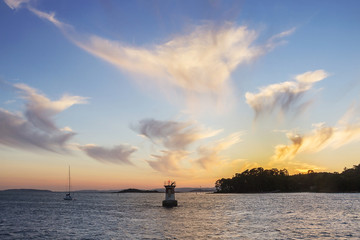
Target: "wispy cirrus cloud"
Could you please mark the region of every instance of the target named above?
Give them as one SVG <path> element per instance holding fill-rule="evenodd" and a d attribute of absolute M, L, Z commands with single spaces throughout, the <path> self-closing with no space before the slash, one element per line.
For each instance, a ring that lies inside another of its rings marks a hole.
<path fill-rule="evenodd" d="M 37 16 L 52 23 L 62 31 L 74 44 L 95 56 L 127 72 L 138 75 L 142 75 L 152 80 L 162 88 L 180 90 L 182 94 L 191 99 L 191 105 L 194 105 L 197 98 L 208 97 L 218 102 L 232 95 L 230 78 L 231 74 L 239 65 L 248 63 L 271 50 L 281 42 L 283 38 L 294 32 L 294 28 L 275 35 L 263 44 L 255 44 L 258 33 L 243 26 L 238 26 L 234 23 L 227 22 L 219 27 L 210 23 L 195 27 L 187 34 L 176 36 L 166 42 L 146 48 L 142 47 L 131 47 L 119 42 L 92 35 L 80 34 L 71 26 L 56 19 L 55 14 L 43 12 L 29 4 L 21 4 L 14 0 L 6 0 L 7 4 L 14 9 L 22 6 L 27 8 Z"/>
<path fill-rule="evenodd" d="M 92 144 L 88 144 L 86 145 L 78 146 L 80 150 L 84 151 L 88 156 L 101 162 L 108 162 L 118 164 L 127 164 L 132 165 L 132 162 L 130 160 L 131 155 L 136 151 L 137 151 L 137 148 L 133 146 L 127 145 L 118 145 L 111 148 L 107 148 L 100 146 L 99 146 Z"/>
<path fill-rule="evenodd" d="M 233 145 L 241 141 L 241 135 L 244 133 L 240 132 L 237 132 L 230 135 L 223 139 L 217 141 L 213 144 L 204 146 L 200 146 L 197 150 L 197 151 L 200 156 L 196 161 L 202 168 L 207 169 L 214 165 L 221 163 L 222 157 L 220 156 L 220 152 L 225 150 L 229 148 Z"/>
<path fill-rule="evenodd" d="M 62 22 L 55 18 L 55 14 L 54 12 L 48 13 L 41 11 L 28 5 L 27 8 L 32 12 L 39 17 L 48 21 L 55 25 L 57 27 L 65 33 L 66 34 L 71 32 L 68 31 L 73 30 L 74 30 L 71 25 L 66 24 Z"/>
<path fill-rule="evenodd" d="M 217 134 L 223 130 L 213 130 L 205 129 L 200 125 L 194 122 L 165 121 L 161 121 L 153 119 L 143 119 L 136 125 L 132 126 L 132 129 L 153 142 L 162 145 L 167 148 L 173 150 L 184 150 L 191 144 L 198 140 L 211 137 Z"/>
<path fill-rule="evenodd" d="M 298 153 L 305 152 L 316 152 L 320 151 L 326 147 L 331 142 L 329 141 L 333 136 L 335 130 L 331 127 L 326 126 L 322 124 L 321 125 L 317 125 L 315 129 L 311 133 L 304 135 L 296 134 L 298 133 L 289 132 L 286 134 L 291 143 L 290 145 L 277 145 L 275 148 L 275 153 L 272 158 L 277 161 L 281 161 L 294 158 Z"/>
<path fill-rule="evenodd" d="M 87 98 L 79 96 L 75 96 L 65 95 L 56 101 L 52 101 L 44 95 L 39 93 L 36 89 L 30 87 L 24 84 L 15 84 L 14 87 L 15 89 L 19 90 L 23 98 L 27 101 L 26 106 L 25 115 L 28 121 L 37 128 L 45 131 L 58 130 L 53 120 L 55 115 L 76 104 L 82 104 L 87 103 Z"/>
<path fill-rule="evenodd" d="M 227 137 L 213 142 L 206 145 L 202 145 L 197 148 L 196 152 L 191 152 L 183 150 L 165 150 L 161 151 L 161 154 L 153 154 L 152 156 L 153 160 L 147 160 L 148 163 L 153 169 L 163 173 L 170 173 L 173 175 L 187 175 L 188 173 L 195 174 L 200 170 L 208 170 L 215 166 L 219 166 L 220 164 L 225 166 L 232 165 L 233 161 L 227 162 L 224 161 L 224 157 L 220 154 L 225 150 L 242 140 L 240 138 L 242 133 L 238 132 L 227 136 Z M 201 169 L 197 167 L 200 165 Z"/>
<path fill-rule="evenodd" d="M 260 91 L 257 93 L 253 93 L 247 92 L 245 95 L 246 101 L 255 112 L 255 119 L 261 115 L 267 113 L 271 113 L 279 109 L 282 113 L 286 112 L 290 109 L 299 111 L 302 107 L 307 105 L 310 102 L 301 103 L 300 101 L 304 94 L 310 90 L 313 86 L 313 84 L 324 79 L 330 75 L 323 70 L 317 70 L 313 71 L 306 72 L 295 77 L 295 81 L 288 81 L 276 84 L 272 84 L 268 86 L 260 88 Z"/>
<path fill-rule="evenodd" d="M 207 138 L 213 137 L 220 133 L 223 130 L 211 130 L 207 129 L 195 122 L 162 121 L 151 119 L 142 119 L 138 125 L 131 127 L 137 132 L 159 146 L 164 148 L 167 150 L 161 150 L 159 154 L 151 154 L 152 159 L 147 161 L 152 168 L 160 172 L 167 173 L 178 174 L 183 171 L 195 173 L 199 165 L 203 169 L 210 169 L 210 167 L 218 164 L 225 159 L 221 156 L 221 152 L 229 148 L 235 144 L 241 141 L 242 132 L 236 132 L 222 139 L 212 141 L 212 143 L 202 144 L 200 140 Z"/>
<path fill-rule="evenodd" d="M 267 47 L 270 49 L 272 49 L 278 45 L 286 43 L 286 41 L 282 39 L 294 33 L 296 29 L 295 27 L 292 28 L 286 31 L 284 31 L 273 36 L 269 39 L 268 39 L 267 43 Z"/>
<path fill-rule="evenodd" d="M 165 173 L 171 173 L 173 174 L 183 169 L 182 168 L 180 164 L 180 163 L 188 158 L 189 152 L 182 150 L 174 150 L 170 151 L 164 150 L 165 151 L 161 151 L 161 155 L 157 154 L 152 154 L 152 158 L 156 160 L 147 160 L 148 164 L 155 170 Z"/>
<path fill-rule="evenodd" d="M 24 4 L 28 4 L 26 3 L 30 2 L 30 0 L 4 0 L 4 1 L 10 8 L 14 10 L 15 9 L 19 8 Z"/>
<path fill-rule="evenodd" d="M 78 96 L 65 95 L 60 99 L 56 101 L 52 101 L 42 94 L 38 93 L 38 91 L 24 84 L 16 84 L 12 86 L 19 91 L 22 96 L 26 101 L 26 105 L 24 113 L 13 113 L 0 108 L 0 144 L 14 148 L 29 149 L 41 149 L 56 152 L 65 152 L 67 147 L 66 144 L 75 134 L 69 127 L 61 128 L 57 127 L 54 120 L 55 116 L 73 105 L 86 103 L 86 98 Z"/>
<path fill-rule="evenodd" d="M 30 150 L 45 150 L 60 153 L 67 153 L 71 148 L 70 141 L 76 133 L 68 126 L 61 128 L 57 126 L 54 120 L 55 116 L 70 107 L 76 104 L 82 104 L 87 103 L 87 98 L 79 96 L 63 95 L 59 100 L 53 101 L 48 98 L 37 90 L 25 84 L 15 84 L 11 87 L 16 90 L 25 101 L 25 108 L 23 113 L 14 113 L 0 108 L 0 145 L 16 148 Z M 122 144 L 109 148 L 104 147 L 91 144 L 81 145 L 75 144 L 76 148 L 85 152 L 88 156 L 101 162 L 109 162 L 117 164 L 126 164 L 133 165 L 129 158 L 138 149 L 133 146 Z"/>
<path fill-rule="evenodd" d="M 328 147 L 337 148 L 352 142 L 360 140 L 360 118 L 358 117 L 360 113 L 359 109 L 355 107 L 351 107 L 343 117 L 339 120 L 337 125 L 334 127 L 327 126 L 323 123 L 317 124 L 314 125 L 314 129 L 310 133 L 301 135 L 296 133 L 290 132 L 287 133 L 287 137 L 292 143 L 288 145 L 277 145 L 275 148 L 275 152 L 272 158 L 275 162 L 279 162 L 292 159 L 298 154 L 302 152 L 318 152 Z"/>

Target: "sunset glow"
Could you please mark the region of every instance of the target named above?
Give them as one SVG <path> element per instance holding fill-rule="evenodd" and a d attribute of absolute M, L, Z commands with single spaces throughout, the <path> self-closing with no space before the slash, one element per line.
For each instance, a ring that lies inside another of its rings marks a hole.
<path fill-rule="evenodd" d="M 150 189 L 161 188 L 164 180 L 175 179 L 178 187 L 213 187 L 216 180 L 255 167 L 287 169 L 292 174 L 310 170 L 337 172 L 360 163 L 360 57 L 360 1 L 215 1 L 83 1 L 3 0 L 0 6 L 0 189 L 21 188 L 47 189 L 65 191 L 69 164 L 72 171 L 72 186 L 74 190 L 94 189 L 101 190 L 132 188 Z"/>

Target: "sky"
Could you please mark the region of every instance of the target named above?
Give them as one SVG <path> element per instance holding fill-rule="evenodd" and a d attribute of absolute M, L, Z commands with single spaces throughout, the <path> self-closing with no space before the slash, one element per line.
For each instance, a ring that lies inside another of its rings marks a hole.
<path fill-rule="evenodd" d="M 303 173 L 309 170 L 336 172 L 360 163 L 360 57 L 360 2 L 356 0 L 340 1 L 215 1 L 165 1 L 161 0 L 143 1 L 87 1 L 3 0 L 0 7 L 0 189 L 21 188 L 48 189 L 58 191 L 66 190 L 69 165 L 71 168 L 71 185 L 74 190 L 139 188 L 144 189 L 161 188 L 165 180 L 175 180 L 178 187 L 213 187 L 217 179 L 230 177 L 247 169 L 256 167 L 286 169 L 292 174 Z"/>

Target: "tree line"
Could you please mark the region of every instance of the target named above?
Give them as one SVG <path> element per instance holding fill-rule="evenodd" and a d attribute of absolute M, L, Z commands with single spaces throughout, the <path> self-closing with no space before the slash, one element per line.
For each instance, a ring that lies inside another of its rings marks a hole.
<path fill-rule="evenodd" d="M 354 165 L 353 168 L 345 168 L 342 173 L 316 172 L 310 170 L 305 174 L 301 174 L 289 175 L 288 170 L 284 169 L 278 170 L 277 168 L 267 169 L 263 169 L 262 167 L 254 168 L 250 170 L 248 169 L 241 173 L 237 173 L 231 178 L 226 178 L 218 179 L 215 184 L 216 192 L 219 193 L 251 193 L 274 192 L 360 192 L 360 164 L 358 165 Z"/>

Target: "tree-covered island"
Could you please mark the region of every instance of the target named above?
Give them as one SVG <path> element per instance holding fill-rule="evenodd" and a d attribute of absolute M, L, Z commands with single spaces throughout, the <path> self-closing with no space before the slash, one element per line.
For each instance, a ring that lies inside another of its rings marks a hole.
<path fill-rule="evenodd" d="M 290 175 L 286 169 L 279 170 L 275 168 L 269 169 L 263 169 L 262 167 L 254 168 L 250 170 L 248 169 L 241 173 L 237 173 L 231 178 L 226 178 L 218 179 L 215 184 L 216 193 L 255 193 L 278 192 L 360 192 L 360 164 L 358 165 L 354 165 L 353 168 L 346 169 L 341 173 L 316 172 L 309 170 L 307 174 L 302 174 Z"/>

